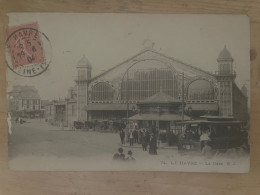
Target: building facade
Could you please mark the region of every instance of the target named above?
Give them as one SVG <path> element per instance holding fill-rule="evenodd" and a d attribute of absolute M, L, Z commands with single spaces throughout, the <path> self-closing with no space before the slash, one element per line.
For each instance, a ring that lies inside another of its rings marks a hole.
<path fill-rule="evenodd" d="M 85 120 L 113 120 L 127 118 L 134 114 L 132 107 L 136 109 L 136 105 L 162 90 L 162 92 L 170 96 L 175 99 L 185 100 L 185 111 L 192 113 L 193 118 L 206 115 L 232 116 L 240 120 L 248 120 L 247 96 L 238 88 L 235 82 L 236 74 L 233 68 L 233 59 L 226 45 L 217 58 L 218 66 L 215 73 L 211 73 L 180 61 L 174 58 L 169 57 L 159 53 L 152 48 L 147 48 L 135 56 L 132 57 L 101 74 L 91 78 L 84 74 L 88 81 L 85 85 L 87 86 L 87 92 L 84 98 L 86 102 L 84 108 L 88 117 L 85 117 Z M 82 73 L 78 67 L 79 74 L 83 74 Z M 184 78 L 182 80 L 182 74 L 184 74 Z M 83 108 L 80 105 L 79 109 Z"/>
<path fill-rule="evenodd" d="M 78 111 L 77 106 L 78 108 L 77 99 L 77 86 L 73 86 L 75 87 L 70 87 L 68 90 L 67 97 L 63 99 L 61 99 L 50 101 L 45 106 L 45 118 L 50 124 L 58 126 L 68 127 L 72 127 L 74 123 L 74 121 L 78 121 Z"/>
<path fill-rule="evenodd" d="M 14 85 L 12 91 L 8 92 L 8 109 L 12 114 L 16 116 L 32 118 L 34 117 L 38 117 L 42 116 L 41 103 L 41 99 L 39 94 L 37 90 L 34 86 L 30 86 Z"/>
<path fill-rule="evenodd" d="M 182 100 L 176 99 L 169 95 L 161 91 L 150 97 L 138 103 L 137 104 L 137 105 L 139 112 L 137 113 L 133 116 L 128 119 L 131 121 L 135 121 L 141 129 L 142 128 L 155 127 L 161 129 L 166 130 L 175 129 L 176 131 L 176 122 L 186 121 L 192 119 L 184 113 L 181 112 L 183 112 L 183 108 L 185 104 Z"/>
<path fill-rule="evenodd" d="M 87 119 L 87 113 L 83 110 L 84 106 L 88 104 L 88 95 L 88 82 L 90 81 L 91 77 L 91 75 L 92 67 L 90 63 L 84 55 L 77 65 L 77 69 L 78 75 L 76 80 L 75 80 L 77 88 L 77 117 L 78 121 L 83 121 Z"/>
<path fill-rule="evenodd" d="M 239 120 L 248 121 L 248 107 L 247 90 L 244 85 L 241 91 L 235 83 L 236 74 L 233 69 L 233 58 L 231 54 L 225 46 L 218 56 L 216 70 L 214 74 L 158 52 L 150 45 L 136 55 L 98 75 L 91 77 L 92 66 L 84 55 L 76 65 L 78 75 L 75 81 L 76 86 L 73 91 L 74 95 L 74 99 L 69 97 L 71 103 L 66 102 L 65 108 L 67 115 L 67 121 L 68 125 L 72 125 L 73 121 L 110 121 L 108 120 L 119 121 L 126 120 L 140 112 L 138 105 L 156 94 L 161 92 L 175 100 L 184 101 L 185 105 L 184 109 L 185 113 L 195 119 L 203 115 L 226 116 L 231 116 Z"/>

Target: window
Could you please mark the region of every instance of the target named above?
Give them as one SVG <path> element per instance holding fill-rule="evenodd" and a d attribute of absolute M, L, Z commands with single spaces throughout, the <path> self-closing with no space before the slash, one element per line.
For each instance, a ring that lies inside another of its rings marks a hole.
<path fill-rule="evenodd" d="M 79 69 L 78 74 L 78 79 L 81 80 L 86 80 L 86 70 L 84 68 L 80 68 L 82 69 Z"/>
<path fill-rule="evenodd" d="M 196 80 L 191 83 L 188 88 L 188 99 L 191 100 L 209 100 L 214 99 L 214 92 L 213 88 L 209 82 L 205 80 L 201 79 L 200 80 Z"/>
<path fill-rule="evenodd" d="M 121 84 L 121 100 L 128 100 L 137 101 L 144 100 L 157 93 L 161 91 L 173 97 L 177 98 L 177 88 L 178 90 L 177 80 L 175 76 L 172 71 L 168 68 L 151 68 L 147 69 L 130 69 L 126 74 Z"/>
<path fill-rule="evenodd" d="M 109 101 L 113 100 L 114 95 L 114 91 L 112 87 L 108 83 L 104 82 L 100 82 L 93 86 L 91 93 L 91 100 L 94 101 Z"/>
<path fill-rule="evenodd" d="M 75 105 L 72 105 L 72 116 L 76 115 L 75 114 Z"/>

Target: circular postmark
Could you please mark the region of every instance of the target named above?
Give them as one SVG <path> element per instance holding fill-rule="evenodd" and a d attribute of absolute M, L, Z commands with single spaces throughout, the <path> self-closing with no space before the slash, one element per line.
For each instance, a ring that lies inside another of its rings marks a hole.
<path fill-rule="evenodd" d="M 9 68 L 15 73 L 21 76 L 26 77 L 33 77 L 38 75 L 46 71 L 51 61 L 52 55 L 50 42 L 47 36 L 43 33 L 38 30 L 38 24 L 33 24 L 27 25 L 21 27 L 11 28 L 6 31 L 8 36 L 6 42 L 6 61 Z"/>

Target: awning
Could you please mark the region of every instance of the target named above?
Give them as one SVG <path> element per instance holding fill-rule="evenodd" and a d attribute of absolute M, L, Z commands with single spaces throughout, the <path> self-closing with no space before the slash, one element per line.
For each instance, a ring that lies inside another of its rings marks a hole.
<path fill-rule="evenodd" d="M 185 110 L 187 110 L 190 106 L 192 109 L 192 111 L 218 111 L 218 104 L 214 103 L 193 103 L 195 104 L 190 103 L 186 105 Z"/>
<path fill-rule="evenodd" d="M 156 113 L 147 113 L 145 114 L 137 114 L 129 118 L 129 120 L 150 120 L 167 121 L 181 121 L 182 119 L 182 115 L 176 114 L 162 114 L 160 115 Z M 186 115 L 184 115 L 184 120 L 191 120 L 189 119 L 191 118 Z"/>
<path fill-rule="evenodd" d="M 215 121 L 199 120 L 192 120 L 183 122 L 185 124 L 204 124 L 202 123 L 207 124 L 224 124 L 222 125 L 226 124 L 224 125 L 229 124 L 239 124 L 242 122 L 240 121 Z M 182 122 L 178 122 L 178 124 L 182 124 Z"/>
<path fill-rule="evenodd" d="M 84 107 L 85 110 L 88 111 L 96 111 L 109 110 L 113 111 L 114 110 L 127 110 L 127 104 L 111 103 L 112 104 L 101 103 L 97 104 L 99 103 L 91 103 L 93 104 L 89 104 Z M 133 110 L 133 106 L 135 110 L 136 109 L 136 105 L 134 104 L 129 104 L 129 109 L 130 111 Z"/>

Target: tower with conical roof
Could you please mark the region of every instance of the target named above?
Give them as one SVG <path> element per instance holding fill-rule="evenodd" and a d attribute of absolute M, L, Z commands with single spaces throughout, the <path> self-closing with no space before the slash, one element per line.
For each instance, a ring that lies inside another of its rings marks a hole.
<path fill-rule="evenodd" d="M 248 90 L 244 84 L 241 88 L 242 93 L 246 96 L 244 97 L 248 97 Z"/>
<path fill-rule="evenodd" d="M 233 114 L 232 101 L 232 89 L 234 80 L 236 76 L 233 70 L 233 58 L 228 50 L 225 45 L 225 47 L 220 53 L 217 59 L 218 65 L 218 70 L 216 75 L 217 81 L 218 79 L 219 91 L 219 115 L 222 116 L 232 116 Z"/>
<path fill-rule="evenodd" d="M 84 108 L 87 104 L 88 103 L 87 99 L 88 95 L 88 82 L 90 81 L 91 77 L 92 66 L 91 65 L 87 58 L 86 58 L 84 54 L 83 57 L 78 61 L 77 66 L 77 79 L 75 80 L 77 87 L 77 120 L 80 121 L 86 121 L 87 119 L 87 114 Z"/>

